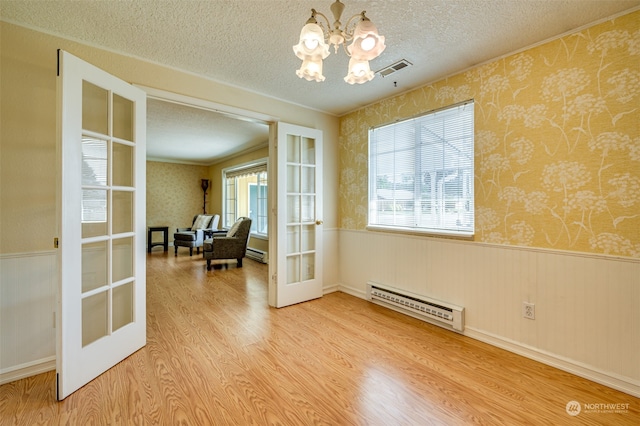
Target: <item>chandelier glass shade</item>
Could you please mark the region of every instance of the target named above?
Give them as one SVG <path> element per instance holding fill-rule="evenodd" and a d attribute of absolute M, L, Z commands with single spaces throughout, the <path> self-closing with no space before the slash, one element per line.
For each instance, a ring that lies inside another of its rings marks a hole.
<path fill-rule="evenodd" d="M 314 81 L 321 82 L 326 80 L 322 73 L 322 68 L 323 66 L 322 59 L 304 59 L 301 68 L 295 72 L 300 78 L 304 78 L 309 81 L 316 80 Z"/>
<path fill-rule="evenodd" d="M 374 73 L 371 71 L 368 60 L 359 60 L 353 57 L 349 59 L 348 75 L 344 79 L 347 83 L 352 84 L 356 83 L 361 84 L 369 81 L 374 78 Z"/>
<path fill-rule="evenodd" d="M 329 49 L 329 45 L 326 44 L 324 40 L 324 34 L 322 28 L 316 23 L 307 23 L 302 29 L 300 37 L 300 42 L 296 45 L 292 47 L 297 57 L 303 60 L 310 58 L 316 58 L 325 59 L 330 54 Z"/>
<path fill-rule="evenodd" d="M 380 36 L 374 24 L 369 19 L 363 19 L 356 25 L 352 44 L 347 49 L 353 58 L 369 61 L 379 56 L 386 47 L 384 43 L 385 39 L 384 36 Z"/>
<path fill-rule="evenodd" d="M 385 37 L 379 35 L 376 27 L 365 15 L 365 11 L 350 17 L 343 29 L 340 20 L 344 4 L 337 0 L 330 6 L 336 22 L 331 27 L 327 17 L 313 9 L 311 17 L 302 29 L 300 35 L 299 43 L 293 47 L 294 52 L 298 58 L 302 60 L 302 67 L 295 73 L 301 78 L 321 82 L 326 79 L 322 74 L 322 62 L 330 53 L 329 48 L 332 44 L 336 54 L 341 44 L 345 52 L 350 58 L 347 76 L 343 79 L 349 84 L 360 84 L 374 79 L 374 73 L 370 70 L 369 61 L 379 56 L 385 49 Z M 316 20 L 317 15 L 325 21 L 326 26 Z M 350 46 L 346 46 L 347 42 L 351 42 Z"/>

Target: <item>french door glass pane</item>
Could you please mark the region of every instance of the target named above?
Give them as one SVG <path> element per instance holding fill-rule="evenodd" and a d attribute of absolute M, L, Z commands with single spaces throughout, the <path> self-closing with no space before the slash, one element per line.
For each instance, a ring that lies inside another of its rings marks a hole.
<path fill-rule="evenodd" d="M 287 193 L 295 193 L 300 192 L 300 166 L 296 164 L 288 164 L 287 167 Z"/>
<path fill-rule="evenodd" d="M 315 167 L 309 167 L 307 166 L 302 168 L 302 192 L 307 193 L 315 193 L 315 171 L 316 173 Z"/>
<path fill-rule="evenodd" d="M 300 255 L 296 255 L 292 256 L 287 256 L 287 284 L 295 283 L 300 281 Z"/>
<path fill-rule="evenodd" d="M 106 140 L 98 139 L 85 136 L 82 139 L 82 185 L 87 186 L 107 186 L 107 180 L 108 144 Z"/>
<path fill-rule="evenodd" d="M 287 195 L 287 222 L 291 223 L 292 222 L 296 223 L 300 222 L 300 195 Z"/>
<path fill-rule="evenodd" d="M 301 209 L 302 207 L 301 220 L 303 222 L 310 222 L 315 220 L 315 196 L 311 195 L 303 195 L 302 198 L 302 204 Z"/>
<path fill-rule="evenodd" d="M 315 223 L 310 225 L 304 225 L 302 228 L 302 233 L 301 250 L 299 251 L 306 252 L 315 250 L 315 234 L 316 236 Z"/>
<path fill-rule="evenodd" d="M 315 140 L 308 138 L 301 138 L 301 153 L 302 157 L 300 162 L 307 165 L 315 165 Z"/>
<path fill-rule="evenodd" d="M 82 91 L 82 128 L 86 130 L 106 135 L 109 128 L 109 92 L 104 89 L 83 80 Z"/>
<path fill-rule="evenodd" d="M 125 191 L 113 191 L 113 234 L 132 232 L 134 220 L 133 213 L 133 192 Z"/>
<path fill-rule="evenodd" d="M 108 291 L 104 291 L 86 298 L 82 300 L 82 347 L 86 346 L 95 341 L 108 334 Z"/>
<path fill-rule="evenodd" d="M 107 211 L 108 207 L 107 196 L 107 190 L 87 189 L 82 191 L 82 238 L 86 238 L 107 235 Z"/>
<path fill-rule="evenodd" d="M 133 164 L 133 147 L 128 145 L 117 143 L 113 143 L 113 180 L 112 185 L 117 186 L 133 187 L 133 173 L 134 169 Z"/>
<path fill-rule="evenodd" d="M 117 138 L 132 142 L 133 142 L 133 102 L 118 95 L 114 94 L 113 97 L 113 136 Z"/>
<path fill-rule="evenodd" d="M 287 226 L 287 254 L 300 253 L 300 240 L 301 238 L 299 230 L 299 226 Z"/>
<path fill-rule="evenodd" d="M 114 239 L 112 243 L 112 254 L 113 258 L 112 265 L 112 282 L 115 283 L 122 280 L 133 277 L 134 243 L 133 237 Z"/>
<path fill-rule="evenodd" d="M 300 137 L 293 135 L 288 135 L 287 140 L 287 163 L 300 163 Z"/>
<path fill-rule="evenodd" d="M 301 258 L 302 265 L 301 266 L 301 274 L 302 272 L 301 280 L 303 281 L 313 279 L 315 275 L 315 253 L 309 253 L 307 254 L 303 254 Z"/>
<path fill-rule="evenodd" d="M 132 322 L 133 322 L 133 298 L 134 282 L 129 282 L 113 289 L 113 297 L 112 328 L 114 332 L 120 328 Z"/>
<path fill-rule="evenodd" d="M 101 242 L 88 243 L 82 245 L 82 292 L 84 293 L 108 284 L 107 272 L 108 268 L 108 260 L 107 251 L 108 253 L 107 241 L 99 241 Z"/>

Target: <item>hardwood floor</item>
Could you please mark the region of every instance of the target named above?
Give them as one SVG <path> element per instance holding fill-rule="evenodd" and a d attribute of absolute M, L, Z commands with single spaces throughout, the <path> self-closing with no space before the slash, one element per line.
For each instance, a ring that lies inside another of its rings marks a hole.
<path fill-rule="evenodd" d="M 277 310 L 267 306 L 266 267 L 246 258 L 242 269 L 233 264 L 207 272 L 202 257 L 155 252 L 148 255 L 147 283 L 148 345 L 64 400 L 55 402 L 53 371 L 0 386 L 0 425 L 68 424 L 73 425 L 225 425 L 457 425 L 461 424 L 514 425 L 531 424 L 640 425 L 640 400 L 620 392 L 338 292 L 313 301 Z M 582 403 L 582 411 L 576 418 L 568 415 L 565 407 L 571 401 Z M 619 413 L 606 412 L 610 407 L 584 404 L 618 404 Z"/>

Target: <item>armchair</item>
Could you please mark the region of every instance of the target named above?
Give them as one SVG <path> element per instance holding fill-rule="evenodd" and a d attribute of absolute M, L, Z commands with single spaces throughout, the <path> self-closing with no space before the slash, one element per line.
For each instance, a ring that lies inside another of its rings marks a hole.
<path fill-rule="evenodd" d="M 175 255 L 177 256 L 178 247 L 188 247 L 191 257 L 193 253 L 193 248 L 196 248 L 198 254 L 201 246 L 203 246 L 205 230 L 217 230 L 220 215 L 196 215 L 193 219 L 192 226 L 187 228 L 177 228 L 177 232 L 174 235 L 174 239 Z"/>
<path fill-rule="evenodd" d="M 247 217 L 240 217 L 229 230 L 226 234 L 220 235 L 214 235 L 204 241 L 203 254 L 207 264 L 207 271 L 211 270 L 211 259 L 236 259 L 238 267 L 242 267 L 242 260 L 245 256 L 249 237 L 251 224 L 252 220 Z"/>

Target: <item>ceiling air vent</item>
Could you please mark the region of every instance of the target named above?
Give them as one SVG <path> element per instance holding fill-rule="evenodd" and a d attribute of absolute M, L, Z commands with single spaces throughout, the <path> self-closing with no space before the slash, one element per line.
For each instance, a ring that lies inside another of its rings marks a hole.
<path fill-rule="evenodd" d="M 412 65 L 412 63 L 411 63 L 405 59 L 403 59 L 391 65 L 377 71 L 376 73 L 383 77 L 385 77 L 402 69 Z"/>

